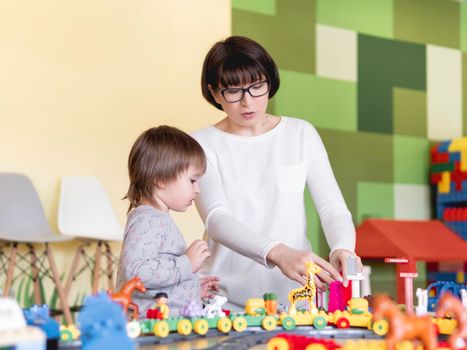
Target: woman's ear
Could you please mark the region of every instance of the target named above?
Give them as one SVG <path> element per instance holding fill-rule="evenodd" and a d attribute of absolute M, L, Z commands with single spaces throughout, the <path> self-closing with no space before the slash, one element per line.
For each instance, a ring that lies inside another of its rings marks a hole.
<path fill-rule="evenodd" d="M 211 85 L 209 83 L 208 88 L 208 89 L 213 97 L 216 103 L 220 104 L 220 98 L 219 93 L 215 91 Z"/>

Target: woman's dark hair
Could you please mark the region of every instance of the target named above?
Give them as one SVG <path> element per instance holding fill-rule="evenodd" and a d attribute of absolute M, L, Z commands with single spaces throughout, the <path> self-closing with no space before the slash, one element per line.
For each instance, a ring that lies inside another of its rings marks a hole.
<path fill-rule="evenodd" d="M 216 102 L 209 89 L 209 85 L 215 90 L 221 87 L 225 87 L 240 85 L 245 85 L 264 78 L 268 81 L 270 89 L 269 92 L 269 98 L 273 97 L 279 88 L 280 82 L 278 70 L 274 61 L 267 51 L 257 42 L 246 37 L 240 36 L 232 36 L 222 41 L 217 42 L 210 50 L 205 58 L 203 65 L 201 81 L 202 94 L 207 101 L 218 109 L 222 110 L 221 105 Z"/>
<path fill-rule="evenodd" d="M 135 142 L 130 152 L 128 160 L 128 167 L 130 182 L 129 188 L 125 197 L 130 201 L 129 211 L 141 204 L 144 199 L 150 200 L 153 195 L 154 187 L 176 180 L 179 175 L 191 166 L 195 167 L 202 175 L 206 169 L 206 159 L 204 151 L 198 142 L 186 133 L 176 128 L 164 125 L 146 130 L 140 135 Z"/>

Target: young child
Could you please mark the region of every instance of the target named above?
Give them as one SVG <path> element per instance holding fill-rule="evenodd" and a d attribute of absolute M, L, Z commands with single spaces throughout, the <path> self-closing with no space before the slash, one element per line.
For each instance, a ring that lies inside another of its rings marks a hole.
<path fill-rule="evenodd" d="M 201 146 L 187 134 L 175 128 L 167 126 L 159 126 L 146 131 L 139 136 L 131 150 L 128 161 L 130 184 L 126 197 L 130 204 L 117 275 L 117 289 L 134 276 L 139 276 L 147 289 L 146 293 L 133 292 L 132 299 L 139 307 L 140 314 L 145 315 L 147 310 L 153 305 L 155 296 L 159 293 L 166 293 L 169 298 L 168 306 L 172 316 L 178 316 L 179 309 L 193 299 L 201 304 L 201 298 L 212 297 L 211 291 L 218 290 L 219 281 L 217 277 L 210 276 L 200 280 L 197 273 L 203 263 L 210 255 L 206 241 L 196 240 L 187 248 L 185 241 L 170 215 L 169 210 L 184 212 L 192 203 L 199 192 L 199 179 L 206 170 L 206 158 Z"/>

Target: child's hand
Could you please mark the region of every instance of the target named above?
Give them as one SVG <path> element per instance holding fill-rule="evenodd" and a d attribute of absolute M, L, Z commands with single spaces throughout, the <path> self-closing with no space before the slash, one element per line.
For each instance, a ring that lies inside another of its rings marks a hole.
<path fill-rule="evenodd" d="M 215 276 L 206 276 L 208 277 L 201 278 L 200 281 L 200 295 L 201 299 L 207 298 L 210 299 L 214 297 L 214 294 L 211 292 L 218 292 L 219 290 L 219 281 L 220 281 L 219 277 Z"/>
<path fill-rule="evenodd" d="M 191 263 L 193 272 L 197 272 L 200 268 L 203 263 L 211 254 L 208 248 L 208 245 L 206 241 L 200 239 L 193 241 L 191 245 L 187 249 L 185 253 L 189 259 Z"/>

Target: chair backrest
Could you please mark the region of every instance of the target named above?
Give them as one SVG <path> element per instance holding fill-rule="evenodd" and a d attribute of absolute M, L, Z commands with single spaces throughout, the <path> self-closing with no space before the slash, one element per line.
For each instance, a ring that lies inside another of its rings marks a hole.
<path fill-rule="evenodd" d="M 67 176 L 62 178 L 61 182 L 60 199 L 58 213 L 58 224 L 59 230 L 62 234 L 77 237 L 88 238 L 97 240 L 116 241 L 121 241 L 123 237 L 123 230 L 115 215 L 111 202 L 106 191 L 100 182 L 95 177 L 89 176 Z"/>
<path fill-rule="evenodd" d="M 41 203 L 37 193 L 32 183 L 27 176 L 15 173 L 0 173 L 0 240 L 4 240 L 22 242 L 37 242 L 60 241 L 62 237 L 53 233 L 48 223 Z"/>

